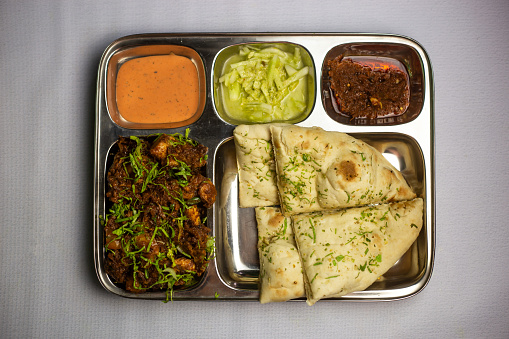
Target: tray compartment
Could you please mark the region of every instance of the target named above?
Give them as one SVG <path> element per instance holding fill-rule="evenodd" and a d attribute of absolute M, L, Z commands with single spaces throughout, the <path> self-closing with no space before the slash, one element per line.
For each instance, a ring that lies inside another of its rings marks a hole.
<path fill-rule="evenodd" d="M 255 217 L 254 208 L 240 208 L 238 202 L 238 176 L 235 149 L 233 138 L 229 138 L 219 146 L 215 156 L 215 180 L 218 193 L 216 218 L 215 222 L 216 226 L 217 268 L 222 280 L 228 285 L 234 288 L 258 290 L 259 259 L 256 246 L 257 240 L 257 226 Z M 425 182 L 425 164 L 422 151 L 416 140 L 407 135 L 396 133 L 349 133 L 354 137 L 363 140 L 381 152 L 403 175 L 417 195 L 426 201 Z M 416 283 L 427 269 L 427 260 L 428 256 L 426 220 L 424 226 L 416 242 L 388 272 L 367 290 L 388 290 L 409 287 Z M 366 291 L 362 291 L 351 294 L 355 296 L 361 296 Z M 426 216 L 426 203 L 424 212 Z"/>
<path fill-rule="evenodd" d="M 229 138 L 218 147 L 214 160 L 216 188 L 218 192 L 216 203 L 217 212 L 215 221 L 216 225 L 216 259 L 218 272 L 222 280 L 230 287 L 242 289 L 258 289 L 259 262 L 257 248 L 257 242 L 258 236 L 254 208 L 238 208 L 238 173 L 235 148 L 233 138 Z"/>
<path fill-rule="evenodd" d="M 403 124 L 413 121 L 422 111 L 425 93 L 423 88 L 424 80 L 424 73 L 422 60 L 416 51 L 411 47 L 407 45 L 392 43 L 348 43 L 336 46 L 328 51 L 323 61 L 321 73 L 321 93 L 323 106 L 328 116 L 339 123 L 349 125 L 365 125 L 386 126 Z M 372 119 L 360 117 L 353 118 L 341 112 L 334 98 L 334 94 L 330 86 L 328 63 L 338 57 L 353 57 L 369 57 L 382 58 L 390 60 L 392 59 L 398 64 L 402 64 L 405 68 L 409 78 L 409 87 L 410 95 L 409 106 L 403 114 L 395 116 L 389 116 Z"/>
<path fill-rule="evenodd" d="M 107 109 L 110 117 L 113 122 L 118 125 L 125 128 L 137 130 L 144 129 L 163 129 L 176 128 L 189 125 L 198 120 L 203 113 L 206 101 L 206 80 L 204 64 L 200 56 L 194 49 L 184 46 L 168 44 L 167 45 L 128 46 L 120 48 L 112 54 L 108 62 L 105 91 L 106 95 Z M 118 108 L 116 89 L 117 76 L 121 66 L 128 61 L 137 58 L 161 55 L 171 55 L 169 54 L 185 57 L 192 61 L 196 68 L 198 75 L 198 105 L 197 109 L 190 118 L 181 121 L 158 123 L 142 123 L 129 121 L 124 118 Z"/>
<path fill-rule="evenodd" d="M 228 71 L 230 64 L 240 61 L 242 59 L 238 55 L 240 48 L 247 46 L 255 47 L 261 49 L 269 47 L 275 47 L 285 52 L 293 54 L 296 47 L 299 49 L 304 65 L 310 67 L 309 74 L 306 76 L 307 80 L 307 86 L 306 107 L 304 111 L 296 117 L 289 120 L 275 120 L 270 122 L 278 122 L 297 123 L 304 120 L 311 112 L 314 106 L 316 93 L 315 68 L 313 60 L 309 52 L 302 46 L 297 44 L 285 42 L 280 42 L 264 43 L 259 42 L 255 43 L 247 43 L 231 45 L 221 50 L 215 58 L 212 71 L 213 87 L 213 99 L 215 111 L 221 119 L 227 123 L 234 125 L 256 123 L 247 119 L 238 119 L 229 115 L 228 110 L 228 103 L 227 92 L 224 85 L 219 83 L 219 79 L 224 73 Z"/>
<path fill-rule="evenodd" d="M 111 279 L 104 269 L 106 250 L 104 246 L 104 230 L 101 223 L 101 231 L 99 235 L 99 238 L 102 244 L 101 249 L 101 254 L 102 270 L 101 274 L 108 290 L 115 294 L 132 298 L 151 299 L 166 299 L 166 295 L 165 291 L 155 291 L 140 293 L 134 293 L 126 290 L 118 284 L 112 281 Z M 109 148 L 104 161 L 104 184 L 102 192 L 102 196 L 104 197 L 104 210 L 106 215 L 113 205 L 113 203 L 105 197 L 108 190 L 108 185 L 107 176 L 109 168 L 112 166 L 115 155 L 119 150 L 118 141 L 115 141 Z M 208 273 L 208 266 L 206 271 L 193 285 L 184 288 L 180 287 L 176 287 L 174 290 L 174 294 L 182 294 L 196 289 L 202 285 Z M 211 209 L 207 209 L 207 225 L 211 230 L 213 227 L 211 217 Z M 156 135 L 141 136 L 137 135 L 138 138 L 152 141 L 156 139 Z M 200 170 L 204 176 L 207 172 L 207 167 L 211 166 L 211 160 Z"/>

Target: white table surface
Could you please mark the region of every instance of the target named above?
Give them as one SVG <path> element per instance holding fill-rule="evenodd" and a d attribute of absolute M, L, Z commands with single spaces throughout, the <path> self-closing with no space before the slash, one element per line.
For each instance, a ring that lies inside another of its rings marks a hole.
<path fill-rule="evenodd" d="M 5 338 L 34 337 L 207 337 L 289 337 L 458 337 L 509 337 L 509 118 L 509 1 L 337 1 L 306 2 L 302 1 L 158 1 L 144 4 L 134 1 L 13 1 L 1 1 L 0 9 L 0 337 Z M 97 66 L 103 50 L 115 39 L 125 35 L 148 32 L 367 32 L 400 34 L 416 39 L 428 52 L 434 69 L 436 133 L 436 255 L 434 271 L 428 286 L 418 295 L 403 301 L 370 303 L 320 302 L 311 307 L 299 302 L 261 305 L 257 302 L 179 302 L 139 301 L 120 298 L 104 290 L 99 283 L 93 267 L 92 234 L 94 111 Z"/>

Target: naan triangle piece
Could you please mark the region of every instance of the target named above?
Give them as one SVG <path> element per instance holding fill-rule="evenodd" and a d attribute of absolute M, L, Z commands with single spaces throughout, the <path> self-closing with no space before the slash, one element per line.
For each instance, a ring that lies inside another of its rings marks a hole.
<path fill-rule="evenodd" d="M 299 214 L 292 217 L 295 236 L 304 269 L 307 301 L 311 305 L 322 298 L 339 297 L 357 291 L 366 289 L 395 264 L 415 241 L 419 234 L 423 225 L 423 201 L 420 197 L 410 201 L 346 209 L 342 210 Z"/>
<path fill-rule="evenodd" d="M 270 125 L 240 125 L 236 127 L 233 133 L 236 150 L 237 162 L 239 173 L 239 207 L 249 207 L 270 206 L 279 205 L 279 200 L 276 182 L 276 178 L 275 165 L 270 130 Z"/>
<path fill-rule="evenodd" d="M 295 241 L 290 218 L 285 218 L 281 213 L 280 208 L 268 207 L 259 207 L 255 209 L 258 228 L 258 249 L 260 261 L 260 302 L 262 303 L 286 301 L 292 299 L 305 296 L 304 288 L 303 273 L 300 258 Z"/>
<path fill-rule="evenodd" d="M 380 152 L 364 142 L 341 132 L 329 132 L 317 127 L 308 128 L 290 125 L 291 126 L 271 126 L 272 140 L 276 163 L 277 183 L 283 214 L 288 216 L 300 213 L 392 202 L 413 199 L 416 195 L 409 186 L 400 172 L 386 160 Z"/>

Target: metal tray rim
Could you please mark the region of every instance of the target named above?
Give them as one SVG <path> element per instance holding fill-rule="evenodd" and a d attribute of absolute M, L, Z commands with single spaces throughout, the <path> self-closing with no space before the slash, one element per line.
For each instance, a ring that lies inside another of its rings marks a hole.
<path fill-rule="evenodd" d="M 266 33 L 154 33 L 129 35 L 116 40 L 107 47 L 103 54 L 99 65 L 97 81 L 94 171 L 94 228 L 93 241 L 95 270 L 101 285 L 110 292 L 127 298 L 148 299 L 164 299 L 163 293 L 151 293 L 142 295 L 124 294 L 112 289 L 109 280 L 105 277 L 101 261 L 102 246 L 100 233 L 101 229 L 99 218 L 101 214 L 101 178 L 101 162 L 104 162 L 104 143 L 107 135 L 114 134 L 116 139 L 117 134 L 143 135 L 165 131 L 143 130 L 129 130 L 116 126 L 110 118 L 104 107 L 104 84 L 106 73 L 105 65 L 115 47 L 123 43 L 152 43 L 153 39 L 176 43 L 188 44 L 190 39 L 209 39 L 213 38 L 232 39 L 236 38 L 243 39 L 247 42 L 262 38 L 284 40 L 300 44 L 309 51 L 313 60 L 320 60 L 320 50 L 315 57 L 313 50 L 300 40 L 318 39 L 327 40 L 326 48 L 339 44 L 341 40 L 356 41 L 372 40 L 405 43 L 417 49 L 425 67 L 425 93 L 424 114 L 413 121 L 403 125 L 384 127 L 388 132 L 402 133 L 411 135 L 426 146 L 425 167 L 427 202 L 426 220 L 427 224 L 427 268 L 421 278 L 413 285 L 403 289 L 398 295 L 386 295 L 380 291 L 362 291 L 340 298 L 323 300 L 328 301 L 386 301 L 406 299 L 420 293 L 430 281 L 434 267 L 436 234 L 435 229 L 435 161 L 434 124 L 434 94 L 433 73 L 430 60 L 424 48 L 414 39 L 400 35 L 392 34 L 364 33 Z M 209 290 L 195 289 L 185 293 L 176 292 L 173 300 L 258 300 L 258 292 L 237 290 L 222 286 L 221 290 L 228 291 L 227 295 L 219 293 L 218 299 Z M 347 132 L 371 133 L 380 126 L 354 126 L 353 128 L 338 124 L 338 129 Z M 224 283 L 218 278 L 217 266 L 215 260 L 209 266 L 206 279 L 202 283 Z M 227 137 L 218 139 L 208 140 L 209 154 L 214 153 L 214 157 L 219 146 Z M 211 58 L 204 59 L 206 71 L 207 77 L 206 83 L 210 83 Z M 306 126 L 316 125 L 317 118 L 312 119 L 308 118 L 297 125 Z M 320 106 L 320 96 L 317 92 L 311 117 Z M 223 130 L 231 132 L 235 126 L 223 123 Z M 209 177 L 213 177 L 215 165 L 211 161 L 210 170 Z M 207 96 L 206 110 L 210 110 L 210 95 Z M 197 127 L 204 125 L 205 111 Z M 170 130 L 172 133 L 183 131 L 185 127 Z M 210 213 L 214 216 L 217 212 L 215 205 Z M 212 122 L 217 124 L 219 119 L 212 117 Z M 321 68 L 316 65 L 315 70 L 317 74 Z M 217 225 L 212 225 L 214 235 Z M 422 129 L 422 123 L 426 124 L 426 129 Z M 314 78 L 319 79 L 318 73 Z"/>

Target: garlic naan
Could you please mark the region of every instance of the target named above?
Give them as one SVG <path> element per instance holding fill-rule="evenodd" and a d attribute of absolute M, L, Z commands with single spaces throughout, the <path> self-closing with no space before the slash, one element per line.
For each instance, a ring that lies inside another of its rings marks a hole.
<path fill-rule="evenodd" d="M 383 203 L 413 199 L 416 195 L 409 186 L 400 172 L 393 167 L 383 156 L 380 152 L 364 142 L 341 132 L 329 132 L 317 127 L 307 128 L 289 125 L 291 126 L 271 126 L 272 141 L 276 163 L 277 183 L 283 214 L 287 216 L 305 212 L 361 206 L 371 204 Z"/>
<path fill-rule="evenodd" d="M 239 173 L 239 207 L 251 207 L 279 205 L 279 201 L 275 176 L 275 165 L 270 132 L 270 125 L 238 125 L 233 132 L 236 149 L 237 162 Z"/>
<path fill-rule="evenodd" d="M 295 242 L 290 218 L 285 218 L 281 213 L 279 208 L 269 207 L 259 207 L 255 209 L 258 228 L 258 247 L 260 262 L 260 303 L 284 301 L 305 296 L 304 287 L 302 266 Z"/>
<path fill-rule="evenodd" d="M 367 288 L 396 263 L 415 241 L 421 230 L 423 223 L 423 201 L 420 197 L 410 201 L 346 209 L 342 210 L 299 214 L 292 217 L 295 237 L 304 268 L 307 302 L 311 305 L 323 298 L 338 297 Z"/>

